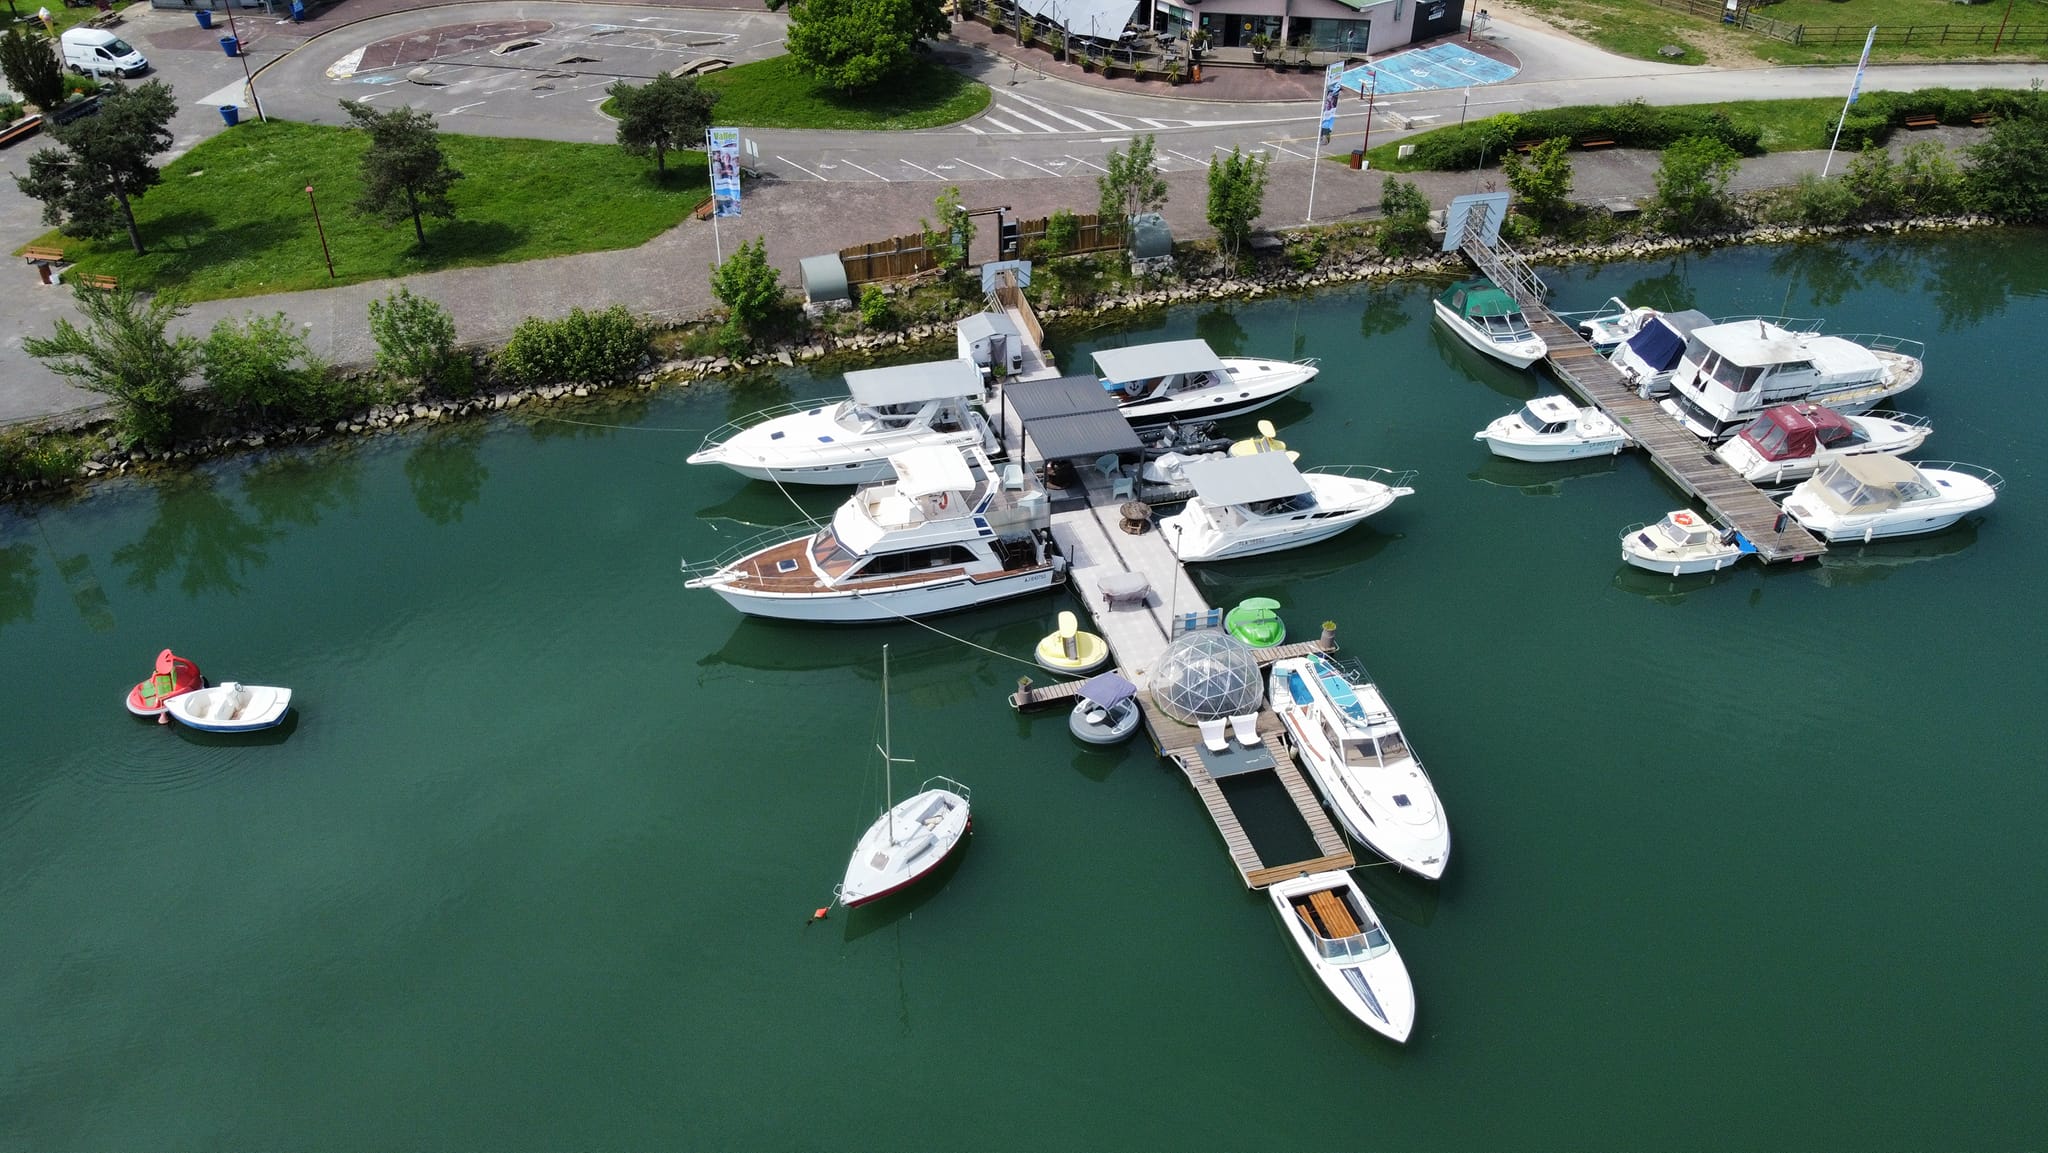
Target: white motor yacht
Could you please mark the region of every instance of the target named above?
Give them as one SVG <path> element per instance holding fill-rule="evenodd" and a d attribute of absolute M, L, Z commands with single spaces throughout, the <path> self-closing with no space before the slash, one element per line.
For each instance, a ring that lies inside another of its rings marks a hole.
<path fill-rule="evenodd" d="M 1595 407 L 1580 408 L 1559 394 L 1535 397 L 1513 413 L 1499 418 L 1474 435 L 1474 439 L 1485 443 L 1493 454 L 1510 459 L 1533 462 L 1548 462 L 1617 454 L 1629 445 L 1629 438 L 1612 419 Z"/>
<path fill-rule="evenodd" d="M 1527 368 L 1548 353 L 1547 345 L 1530 327 L 1520 306 L 1511 295 L 1484 279 L 1457 282 L 1433 300 L 1435 314 L 1464 342 L 1486 355 L 1516 368 Z"/>
<path fill-rule="evenodd" d="M 1066 566 L 1051 538 L 1049 502 L 1033 480 L 1014 469 L 999 475 L 978 446 L 918 448 L 890 459 L 897 480 L 859 490 L 836 511 L 830 525 L 788 538 L 789 529 L 774 530 L 705 565 L 686 565 L 687 587 L 709 589 L 748 615 L 837 623 L 880 621 L 949 612 L 1048 590 L 1063 580 Z"/>
<path fill-rule="evenodd" d="M 976 445 L 992 457 L 1000 452 L 998 436 L 977 406 L 985 399 L 980 370 L 967 360 L 950 360 L 853 371 L 845 375 L 850 397 L 838 402 L 804 402 L 761 411 L 712 431 L 687 463 L 724 465 L 749 478 L 792 484 L 858 485 L 890 477 L 889 457 L 914 448 Z"/>
<path fill-rule="evenodd" d="M 1628 564 L 1649 571 L 1675 576 L 1717 571 L 1734 564 L 1749 550 L 1738 534 L 1721 530 L 1705 517 L 1690 510 L 1675 510 L 1654 524 L 1630 526 L 1621 536 L 1622 559 Z"/>
<path fill-rule="evenodd" d="M 1291 938 L 1331 995 L 1353 1016 L 1377 1032 L 1397 1042 L 1405 1042 L 1412 1031 L 1416 1006 L 1412 982 L 1396 947 L 1354 879 L 1346 870 L 1306 874 L 1272 884 L 1267 890 Z"/>
<path fill-rule="evenodd" d="M 1253 358 L 1219 358 L 1206 341 L 1194 339 L 1099 350 L 1091 356 L 1104 389 L 1117 399 L 1121 413 L 1134 427 L 1151 428 L 1177 421 L 1212 421 L 1242 415 L 1271 404 L 1317 376 L 1314 358 L 1294 362 Z"/>
<path fill-rule="evenodd" d="M 1451 851 L 1447 817 L 1431 782 L 1387 702 L 1364 669 L 1351 662 L 1348 670 L 1322 653 L 1275 662 L 1269 675 L 1269 703 L 1285 726 L 1297 756 L 1348 833 L 1396 865 L 1431 880 L 1441 877 Z"/>
<path fill-rule="evenodd" d="M 1286 453 L 1269 452 L 1184 462 L 1178 470 L 1195 492 L 1180 512 L 1160 519 L 1160 529 L 1183 563 L 1235 559 L 1304 546 L 1338 534 L 1389 506 L 1396 498 L 1411 494 L 1412 471 L 1397 474 L 1384 469 L 1351 467 L 1299 471 Z"/>
<path fill-rule="evenodd" d="M 1967 514 L 1991 505 L 2003 483 L 1999 474 L 1988 469 L 1951 462 L 1914 463 L 1883 454 L 1842 457 L 1793 489 L 1781 505 L 1798 523 L 1828 543 L 1873 541 L 1937 531 L 1951 526 Z"/>
<path fill-rule="evenodd" d="M 1848 416 L 1821 405 L 1803 403 L 1774 406 L 1745 426 L 1737 436 L 1715 448 L 1715 455 L 1747 480 L 1759 485 L 1785 485 L 1803 480 L 1840 457 L 1867 453 L 1900 454 L 1917 448 L 1932 432 L 1924 417 L 1885 411 Z"/>
<path fill-rule="evenodd" d="M 1924 367 L 1919 342 L 1870 335 L 1827 335 L 1793 331 L 1762 317 L 1701 327 L 1690 335 L 1701 352 L 1688 351 L 1672 375 L 1670 395 L 1661 403 L 1664 410 L 1705 440 L 1723 441 L 1772 405 L 1804 400 L 1848 413 L 1859 413 L 1919 383 Z"/>

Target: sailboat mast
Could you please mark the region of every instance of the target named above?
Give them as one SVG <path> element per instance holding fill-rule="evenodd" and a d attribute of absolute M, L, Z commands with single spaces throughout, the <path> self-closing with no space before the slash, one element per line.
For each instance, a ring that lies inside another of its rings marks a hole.
<path fill-rule="evenodd" d="M 884 802 L 890 843 L 893 847 L 897 842 L 894 831 L 893 816 L 892 745 L 888 685 L 888 644 L 883 647 L 883 669 L 882 684 L 884 715 L 884 738 L 882 751 L 885 770 L 885 793 Z"/>

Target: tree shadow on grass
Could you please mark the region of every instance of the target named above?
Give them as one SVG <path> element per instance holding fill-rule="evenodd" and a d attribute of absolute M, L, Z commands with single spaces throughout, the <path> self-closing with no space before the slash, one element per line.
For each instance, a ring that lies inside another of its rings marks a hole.
<path fill-rule="evenodd" d="M 427 245 L 412 244 L 402 257 L 404 271 L 421 272 L 459 265 L 492 261 L 517 248 L 527 240 L 528 230 L 502 221 L 458 219 L 441 223 L 429 228 Z M 410 231 L 410 222 L 403 222 L 395 227 Z"/>
<path fill-rule="evenodd" d="M 287 246 L 303 237 L 309 259 L 318 257 L 318 239 L 309 219 L 301 224 L 271 217 L 222 222 L 198 212 L 180 212 L 154 222 L 145 238 L 151 252 L 139 259 L 138 271 L 152 289 L 176 290 L 198 281 L 225 288 L 237 285 L 243 278 L 224 275 L 222 270 L 239 263 L 247 265 L 250 280 L 275 278 L 280 282 L 291 274 L 290 261 L 278 259 Z"/>

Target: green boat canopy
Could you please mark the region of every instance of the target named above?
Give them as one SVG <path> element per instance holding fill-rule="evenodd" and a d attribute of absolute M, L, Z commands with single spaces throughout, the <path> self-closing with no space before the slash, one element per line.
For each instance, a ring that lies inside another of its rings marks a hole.
<path fill-rule="evenodd" d="M 1456 283 L 1440 297 L 1452 310 L 1467 318 L 1521 315 L 1523 310 L 1512 296 L 1482 278 Z"/>

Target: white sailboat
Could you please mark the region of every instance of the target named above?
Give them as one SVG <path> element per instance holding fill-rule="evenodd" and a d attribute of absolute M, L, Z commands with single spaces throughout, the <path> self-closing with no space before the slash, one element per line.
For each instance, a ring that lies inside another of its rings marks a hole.
<path fill-rule="evenodd" d="M 895 805 L 887 804 L 893 793 L 893 764 L 915 762 L 892 755 L 888 698 L 888 647 L 883 647 L 883 741 L 878 747 L 885 771 L 885 810 L 858 840 L 842 881 L 833 894 L 840 905 L 851 908 L 875 901 L 910 885 L 936 868 L 961 842 L 971 829 L 968 788 L 947 777 L 927 779 L 920 792 Z"/>

